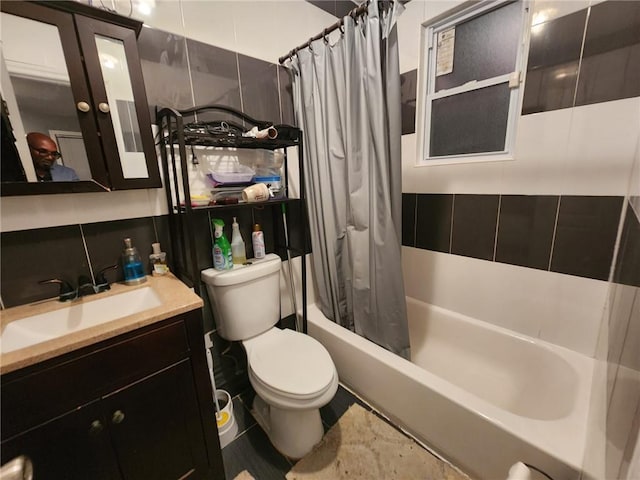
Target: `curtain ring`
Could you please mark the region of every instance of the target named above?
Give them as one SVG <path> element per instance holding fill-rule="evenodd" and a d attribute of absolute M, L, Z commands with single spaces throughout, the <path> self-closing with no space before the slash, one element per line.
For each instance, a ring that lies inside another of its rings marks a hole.
<path fill-rule="evenodd" d="M 327 28 L 326 27 L 323 31 L 323 37 L 322 37 L 325 44 L 328 44 L 329 42 L 327 37 L 328 33 L 329 33 Z"/>
<path fill-rule="evenodd" d="M 313 53 L 312 43 L 313 39 L 311 38 L 308 43 L 308 49 Z"/>
<path fill-rule="evenodd" d="M 342 35 L 345 33 L 344 27 L 344 23 L 342 21 L 338 27 Z"/>

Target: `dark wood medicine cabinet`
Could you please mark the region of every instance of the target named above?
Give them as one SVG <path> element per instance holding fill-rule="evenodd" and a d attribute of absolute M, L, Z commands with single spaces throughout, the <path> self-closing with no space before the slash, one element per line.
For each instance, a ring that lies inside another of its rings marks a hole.
<path fill-rule="evenodd" d="M 4 1 L 0 3 L 2 19 L 2 175 L 0 189 L 1 196 L 102 191 L 162 187 L 136 40 L 142 26 L 142 22 L 72 1 Z M 31 131 L 43 132 L 55 141 L 62 156 L 60 161 L 76 171 L 80 181 L 37 181 L 26 136 Z"/>

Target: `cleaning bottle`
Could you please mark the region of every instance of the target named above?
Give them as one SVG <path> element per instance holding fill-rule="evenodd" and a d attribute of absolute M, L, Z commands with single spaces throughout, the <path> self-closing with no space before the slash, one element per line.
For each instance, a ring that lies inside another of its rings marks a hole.
<path fill-rule="evenodd" d="M 152 243 L 152 252 L 149 257 L 151 272 L 153 276 L 159 276 L 166 275 L 169 271 L 166 260 L 166 253 L 161 251 L 160 243 Z"/>
<path fill-rule="evenodd" d="M 253 228 L 252 237 L 252 241 L 254 256 L 257 259 L 264 258 L 266 253 L 265 249 L 264 238 L 263 233 L 259 224 L 255 224 Z"/>
<path fill-rule="evenodd" d="M 132 242 L 130 238 L 124 238 L 124 243 L 125 247 L 122 254 L 123 271 L 126 285 L 134 285 L 146 282 L 146 278 L 141 258 L 135 246 L 132 246 Z"/>
<path fill-rule="evenodd" d="M 246 263 L 246 255 L 245 244 L 243 240 L 239 229 L 239 225 L 237 222 L 236 217 L 233 217 L 232 230 L 232 239 L 231 244 L 232 256 L 232 260 L 233 264 L 239 264 L 241 265 Z"/>
<path fill-rule="evenodd" d="M 213 219 L 212 223 L 214 227 L 214 235 L 215 239 L 213 249 L 214 268 L 218 270 L 224 270 L 233 268 L 231 247 L 223 232 L 224 221 L 220 219 Z"/>

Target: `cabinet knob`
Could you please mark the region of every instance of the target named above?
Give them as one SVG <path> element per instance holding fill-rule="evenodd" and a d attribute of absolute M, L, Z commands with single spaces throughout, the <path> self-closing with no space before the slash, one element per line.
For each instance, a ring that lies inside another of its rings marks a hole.
<path fill-rule="evenodd" d="M 110 112 L 110 108 L 107 102 L 101 102 L 98 107 L 101 112 L 104 113 L 108 113 Z"/>
<path fill-rule="evenodd" d="M 90 105 L 86 102 L 82 101 L 77 103 L 77 109 L 80 111 L 85 113 L 90 111 Z"/>
<path fill-rule="evenodd" d="M 96 435 L 100 433 L 104 429 L 103 424 L 99 421 L 101 420 L 95 420 L 91 423 L 90 427 L 89 432 L 92 435 Z"/>
<path fill-rule="evenodd" d="M 125 414 L 120 410 L 118 410 L 114 412 L 112 416 L 112 422 L 115 424 L 121 424 L 125 417 Z"/>

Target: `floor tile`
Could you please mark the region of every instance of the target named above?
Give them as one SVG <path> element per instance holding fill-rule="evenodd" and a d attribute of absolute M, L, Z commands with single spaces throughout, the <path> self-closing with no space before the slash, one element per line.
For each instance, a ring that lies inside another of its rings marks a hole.
<path fill-rule="evenodd" d="M 282 480 L 291 467 L 291 463 L 272 446 L 266 434 L 258 425 L 254 425 L 228 445 L 222 450 L 222 454 L 225 467 L 226 478 L 232 479 L 243 470 L 247 470 L 255 478 L 261 480 Z"/>
<path fill-rule="evenodd" d="M 336 423 L 341 416 L 345 413 L 352 404 L 356 403 L 368 410 L 371 408 L 342 386 L 339 386 L 335 396 L 330 403 L 320 409 L 321 417 L 327 430 Z"/>
<path fill-rule="evenodd" d="M 238 425 L 238 436 L 244 433 L 250 428 L 256 424 L 255 420 L 251 414 L 248 408 L 241 399 L 239 394 L 233 398 L 233 409 L 235 421 Z"/>

